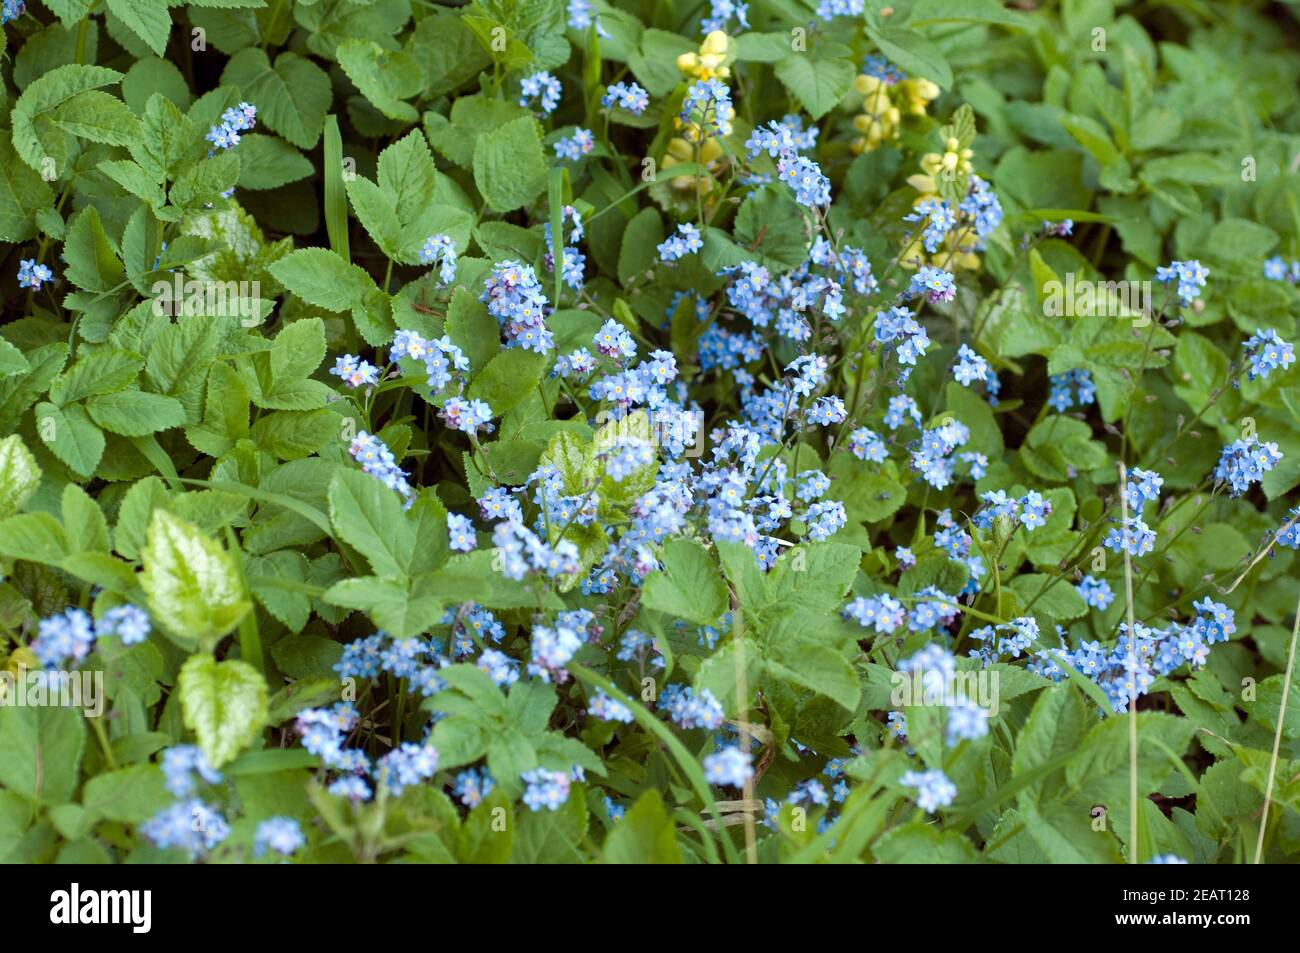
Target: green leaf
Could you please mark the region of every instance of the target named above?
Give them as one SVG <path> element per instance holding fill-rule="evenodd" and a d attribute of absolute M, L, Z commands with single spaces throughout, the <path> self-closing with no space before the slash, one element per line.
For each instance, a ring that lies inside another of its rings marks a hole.
<path fill-rule="evenodd" d="M 507 212 L 521 207 L 532 201 L 546 186 L 547 165 L 536 121 L 530 117 L 522 117 L 506 123 L 480 137 L 474 149 L 473 160 L 474 181 L 489 207 L 495 212 Z"/>
<path fill-rule="evenodd" d="M 124 269 L 104 229 L 97 209 L 92 205 L 76 215 L 69 226 L 63 250 L 63 257 L 66 264 L 65 277 L 83 290 L 108 292 L 120 284 L 124 275 Z"/>
<path fill-rule="evenodd" d="M 182 209 L 197 210 L 217 200 L 221 194 L 236 186 L 240 172 L 240 159 L 234 151 L 225 151 L 201 160 L 180 174 L 170 193 L 171 202 Z"/>
<path fill-rule="evenodd" d="M 354 176 L 346 182 L 346 190 L 356 216 L 371 237 L 390 258 L 406 264 L 422 264 L 420 252 L 425 241 L 433 234 L 447 234 L 461 254 L 467 248 L 474 219 L 469 212 L 447 203 L 440 192 L 439 175 L 424 137 L 415 130 L 380 153 L 376 182 Z"/>
<path fill-rule="evenodd" d="M 101 818 L 133 825 L 141 824 L 169 805 L 174 798 L 167 789 L 162 771 L 157 765 L 139 764 L 98 775 L 88 780 L 82 793 L 82 806 L 92 818 Z"/>
<path fill-rule="evenodd" d="M 85 404 L 92 419 L 106 431 L 131 437 L 143 436 L 184 424 L 185 414 L 183 405 L 174 398 L 133 389 L 128 389 L 116 393 L 91 397 Z"/>
<path fill-rule="evenodd" d="M 308 177 L 313 174 L 314 168 L 311 162 L 297 149 L 280 138 L 254 133 L 241 135 L 239 147 L 240 165 L 239 188 L 250 190 L 270 190 Z"/>
<path fill-rule="evenodd" d="M 0 522 L 0 553 L 12 558 L 58 566 L 68 553 L 68 545 L 61 523 L 49 514 L 42 512 L 17 514 Z"/>
<path fill-rule="evenodd" d="M 147 596 L 151 613 L 175 642 L 188 650 L 212 645 L 236 626 L 250 608 L 238 570 L 231 555 L 191 523 L 163 509 L 155 509 L 150 520 L 142 553 L 143 570 L 140 583 Z"/>
<path fill-rule="evenodd" d="M 82 477 L 91 477 L 103 456 L 105 439 L 101 430 L 97 427 L 81 404 L 72 404 L 62 409 L 49 402 L 40 402 L 34 409 L 38 433 L 54 455 Z"/>
<path fill-rule="evenodd" d="M 268 702 L 266 681 L 252 666 L 240 660 L 217 661 L 210 656 L 200 654 L 189 658 L 180 670 L 177 686 L 185 725 L 195 732 L 200 747 L 213 768 L 220 768 L 256 739 L 268 723 Z"/>
<path fill-rule="evenodd" d="M 367 294 L 376 289 L 374 282 L 364 270 L 346 262 L 331 250 L 320 248 L 307 248 L 295 251 L 271 265 L 269 270 L 275 279 L 308 303 L 335 312 L 347 311 L 362 304 Z"/>
<path fill-rule="evenodd" d="M 294 322 L 279 332 L 270 350 L 255 354 L 252 359 L 254 374 L 244 379 L 252 386 L 251 398 L 257 406 L 270 409 L 293 410 L 321 409 L 331 396 L 330 388 L 322 382 L 308 379 L 325 358 L 326 348 L 324 322 L 317 317 Z"/>
<path fill-rule="evenodd" d="M 75 708 L 63 707 L 7 704 L 0 707 L 0 783 L 11 791 L 35 802 L 53 805 L 69 802 L 77 786 L 84 744 L 85 728 L 83 714 Z"/>
<path fill-rule="evenodd" d="M 109 538 L 107 522 L 99 505 L 85 490 L 75 484 L 66 484 L 61 499 L 61 514 L 71 552 L 91 551 L 107 553 L 109 548 Z"/>
<path fill-rule="evenodd" d="M 479 374 L 472 380 L 467 392 L 468 398 L 485 400 L 489 405 L 493 416 L 498 417 L 513 408 L 537 388 L 547 365 L 547 356 L 519 348 L 511 348 L 502 351 L 492 358 Z"/>
<path fill-rule="evenodd" d="M 775 73 L 792 96 L 796 97 L 814 119 L 819 119 L 831 111 L 851 89 L 856 73 L 853 63 L 846 59 L 815 59 L 804 53 L 796 53 L 787 57 L 775 65 Z"/>
<path fill-rule="evenodd" d="M 390 119 L 405 123 L 413 123 L 420 117 L 415 107 L 402 100 L 420 93 L 422 78 L 419 65 L 411 55 L 402 51 L 388 51 L 373 41 L 362 39 L 353 39 L 342 43 L 336 48 L 336 57 L 339 65 L 370 104 Z"/>
<path fill-rule="evenodd" d="M 288 51 L 278 54 L 273 67 L 265 51 L 256 47 L 249 47 L 236 52 L 227 64 L 221 78 L 223 85 L 237 86 L 246 100 L 257 104 L 259 111 L 258 117 L 267 127 L 303 150 L 314 148 L 322 133 L 324 119 L 332 100 L 332 90 L 328 75 L 311 60 Z"/>
<path fill-rule="evenodd" d="M 621 283 L 628 285 L 658 261 L 657 246 L 664 240 L 664 229 L 660 213 L 653 207 L 647 207 L 638 212 L 628 223 L 623 233 L 618 262 L 618 276 Z"/>
<path fill-rule="evenodd" d="M 54 196 L 50 187 L 39 174 L 18 160 L 9 137 L 0 136 L 0 241 L 18 243 L 35 237 L 37 233 L 35 218 L 37 213 L 53 206 Z"/>
<path fill-rule="evenodd" d="M 120 99 L 99 90 L 88 90 L 78 94 L 61 105 L 52 114 L 52 121 L 67 133 L 94 142 L 118 146 L 129 145 L 139 134 L 139 123 L 133 113 Z"/>
<path fill-rule="evenodd" d="M 109 394 L 126 389 L 146 363 L 140 355 L 109 346 L 102 346 L 89 351 L 74 364 L 58 376 L 50 386 L 50 399 L 61 406 L 92 396 Z"/>
<path fill-rule="evenodd" d="M 933 43 L 920 33 L 913 30 L 902 28 L 878 30 L 868 24 L 863 29 L 884 55 L 907 73 L 929 79 L 946 89 L 951 89 L 953 82 L 952 71 L 943 54 Z"/>
<path fill-rule="evenodd" d="M 153 182 L 160 184 L 173 177 L 173 172 L 192 147 L 196 136 L 192 121 L 178 106 L 158 93 L 153 93 L 147 102 L 141 122 L 139 139 L 129 144 L 132 157 Z"/>
<path fill-rule="evenodd" d="M 680 849 L 677 843 L 675 825 L 668 815 L 659 792 L 652 789 L 644 792 L 611 831 L 602 849 L 603 861 L 615 864 L 676 864 L 682 862 Z"/>
<path fill-rule="evenodd" d="M 402 576 L 406 574 L 413 559 L 415 536 L 403 510 L 398 494 L 374 477 L 358 470 L 340 469 L 335 474 L 328 489 L 330 519 L 336 533 L 345 541 L 364 555 L 376 573 L 382 576 Z"/>
<path fill-rule="evenodd" d="M 166 5 L 152 0 L 107 0 L 108 9 L 147 45 L 156 54 L 160 56 L 164 55 L 171 26 L 171 19 Z"/>
<path fill-rule="evenodd" d="M 73 136 L 58 126 L 50 115 L 55 109 L 82 92 L 118 83 L 122 77 L 121 73 L 104 67 L 75 64 L 68 64 L 51 70 L 30 83 L 14 105 L 10 115 L 13 146 L 24 162 L 40 174 L 48 168 L 61 178 L 70 172 L 69 167 L 78 147 Z M 46 162 L 47 158 L 53 162 L 52 168 Z"/>
<path fill-rule="evenodd" d="M 42 471 L 19 435 L 12 434 L 0 440 L 0 519 L 5 519 L 19 512 L 36 491 L 41 479 Z"/>
<path fill-rule="evenodd" d="M 496 321 L 487 311 L 486 306 L 471 292 L 462 287 L 456 287 L 449 302 L 445 329 L 452 342 L 461 348 L 469 360 L 472 374 L 479 371 L 501 350 L 501 333 Z"/>
<path fill-rule="evenodd" d="M 715 625 L 728 608 L 727 589 L 716 564 L 701 544 L 691 539 L 676 539 L 665 544 L 660 558 L 661 568 L 646 577 L 642 594 L 642 604 L 649 608 L 702 625 Z"/>
<path fill-rule="evenodd" d="M 753 191 L 743 202 L 737 214 L 734 231 L 736 241 L 746 249 L 762 264 L 775 273 L 788 271 L 798 266 L 806 259 L 809 241 L 808 228 L 802 212 L 788 189 L 783 186 Z"/>

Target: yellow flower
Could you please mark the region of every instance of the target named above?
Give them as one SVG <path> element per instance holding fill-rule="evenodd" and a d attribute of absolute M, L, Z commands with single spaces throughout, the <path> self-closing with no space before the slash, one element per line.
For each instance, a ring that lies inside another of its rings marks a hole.
<path fill-rule="evenodd" d="M 926 79 L 906 79 L 892 86 L 879 77 L 864 73 L 855 78 L 854 90 L 864 97 L 862 113 L 855 117 L 854 126 L 862 135 L 852 142 L 853 152 L 858 153 L 875 150 L 881 143 L 898 139 L 902 115 L 924 116 L 930 102 L 937 98 L 940 91 L 937 85 Z"/>
<path fill-rule="evenodd" d="M 16 677 L 23 669 L 34 670 L 41 668 L 41 664 L 35 653 L 25 646 L 17 646 L 10 655 L 6 664 L 6 670 Z"/>
<path fill-rule="evenodd" d="M 669 142 L 661 164 L 664 169 L 669 169 L 679 164 L 696 162 L 696 146 L 682 137 L 674 137 Z M 680 192 L 696 188 L 703 194 L 709 192 L 714 184 L 711 176 L 684 175 L 671 179 L 670 184 Z M 699 146 L 699 163 L 712 171 L 715 162 L 723 156 L 723 152 L 716 139 L 708 139 Z"/>
<path fill-rule="evenodd" d="M 677 66 L 684 73 L 696 79 L 703 80 L 714 78 L 721 80 L 727 79 L 730 75 L 729 64 L 734 60 L 735 48 L 734 43 L 724 31 L 717 30 L 708 34 L 702 44 L 698 53 L 683 53 L 676 59 Z"/>

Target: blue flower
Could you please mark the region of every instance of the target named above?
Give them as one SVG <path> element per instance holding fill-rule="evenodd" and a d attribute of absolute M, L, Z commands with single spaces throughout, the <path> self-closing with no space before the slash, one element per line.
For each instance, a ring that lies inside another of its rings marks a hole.
<path fill-rule="evenodd" d="M 981 381 L 985 379 L 989 370 L 987 362 L 967 345 L 962 343 L 958 351 L 958 362 L 953 369 L 953 377 L 958 383 L 968 387 L 975 381 Z"/>
<path fill-rule="evenodd" d="M 601 100 L 601 105 L 607 108 L 616 106 L 636 115 L 641 115 L 649 105 L 649 97 L 647 92 L 635 82 L 626 83 L 618 82 L 608 86 Z"/>
<path fill-rule="evenodd" d="M 570 774 L 565 772 L 550 771 L 543 768 L 537 768 L 521 774 L 526 786 L 523 796 L 523 803 L 534 813 L 544 809 L 556 812 L 568 798 L 570 792 L 571 778 Z"/>
<path fill-rule="evenodd" d="M 293 854 L 307 842 L 298 820 L 283 816 L 276 816 L 262 821 L 256 829 L 254 839 L 254 856 L 261 857 L 268 849 L 285 856 Z"/>
<path fill-rule="evenodd" d="M 945 734 L 946 743 L 950 748 L 962 740 L 975 740 L 988 734 L 990 714 L 988 710 L 964 698 L 957 700 L 949 706 Z"/>
<path fill-rule="evenodd" d="M 419 254 L 422 262 L 426 264 L 438 263 L 440 267 L 439 277 L 441 285 L 446 286 L 454 281 L 457 271 L 457 262 L 455 241 L 448 236 L 440 233 L 428 237 L 423 245 Z"/>
<path fill-rule="evenodd" d="M 716 730 L 721 727 L 724 717 L 721 705 L 708 689 L 702 689 L 697 693 L 693 687 L 671 684 L 664 687 L 658 703 L 658 709 L 667 712 L 671 720 L 683 729 L 704 728 L 710 730 Z"/>
<path fill-rule="evenodd" d="M 1243 348 L 1250 363 L 1248 379 L 1266 378 L 1273 370 L 1288 368 L 1296 360 L 1293 346 L 1280 338 L 1276 331 L 1260 329 L 1244 343 Z"/>
<path fill-rule="evenodd" d="M 1052 509 L 1050 501 L 1046 499 L 1037 491 L 1029 491 L 1020 502 L 1020 522 L 1026 529 L 1031 531 L 1036 528 L 1045 525 L 1047 518 L 1051 515 Z"/>
<path fill-rule="evenodd" d="M 742 788 L 753 776 L 752 757 L 749 753 L 741 751 L 738 747 L 730 746 L 714 752 L 704 757 L 703 764 L 706 781 L 714 785 Z"/>
<path fill-rule="evenodd" d="M 386 486 L 396 491 L 406 500 L 413 500 L 413 490 L 408 481 L 405 472 L 400 469 L 393 454 L 386 445 L 376 437 L 364 431 L 360 431 L 350 444 L 349 451 L 353 458 L 362 465 L 363 471 L 377 478 Z"/>
<path fill-rule="evenodd" d="M 1281 460 L 1283 455 L 1275 442 L 1262 442 L 1254 437 L 1236 440 L 1222 449 L 1214 474 L 1216 480 L 1228 483 L 1231 496 L 1240 496 L 1254 483 L 1261 481 L 1264 474 L 1274 468 Z"/>
<path fill-rule="evenodd" d="M 902 785 L 917 789 L 917 806 L 929 813 L 934 813 L 940 808 L 952 804 L 958 792 L 956 787 L 941 770 L 930 770 L 925 772 L 908 771 L 899 779 Z"/>
<path fill-rule="evenodd" d="M 477 544 L 477 537 L 471 520 L 461 514 L 449 513 L 447 517 L 447 521 L 450 540 L 449 545 L 452 550 L 458 552 L 469 552 L 475 549 Z"/>
<path fill-rule="evenodd" d="M 1139 516 L 1131 516 L 1118 527 L 1112 528 L 1102 544 L 1116 553 L 1124 551 L 1135 557 L 1147 554 L 1153 550 L 1156 534 Z"/>
<path fill-rule="evenodd" d="M 33 259 L 20 259 L 17 279 L 19 287 L 26 287 L 32 289 L 39 289 L 42 284 L 53 280 L 53 272 L 49 267 L 43 264 L 39 264 Z"/>
<path fill-rule="evenodd" d="M 334 366 L 329 373 L 342 379 L 349 388 L 354 388 L 364 385 L 373 386 L 378 383 L 378 368 L 355 355 L 346 354 L 337 358 Z"/>
<path fill-rule="evenodd" d="M 737 33 L 749 28 L 747 17 L 748 5 L 734 0 L 710 0 L 710 15 L 701 22 L 701 32 L 706 34 L 716 31 L 726 31 L 733 16 L 736 21 Z"/>
<path fill-rule="evenodd" d="M 1109 584 L 1103 579 L 1098 579 L 1089 575 L 1084 577 L 1075 587 L 1087 605 L 1103 611 L 1113 602 L 1115 595 Z"/>
<path fill-rule="evenodd" d="M 543 114 L 551 114 L 558 105 L 562 94 L 562 87 L 558 79 L 548 72 L 540 71 L 524 78 L 521 82 L 521 96 L 519 102 L 520 107 L 529 107 L 537 99 Z"/>
<path fill-rule="evenodd" d="M 161 810 L 139 827 L 140 832 L 156 846 L 163 849 L 175 848 L 185 851 L 192 859 L 210 852 L 229 836 L 230 827 L 224 816 L 214 807 L 198 799 L 177 800 L 170 806 Z"/>
<path fill-rule="evenodd" d="M 405 789 L 431 777 L 436 772 L 439 758 L 437 750 L 430 745 L 407 742 L 387 753 L 376 763 L 376 778 L 387 786 L 389 792 L 398 797 Z"/>
<path fill-rule="evenodd" d="M 101 638 L 112 635 L 118 636 L 124 645 L 134 645 L 143 642 L 151 632 L 151 623 L 148 615 L 142 608 L 129 604 L 110 608 L 95 622 L 96 637 Z"/>
<path fill-rule="evenodd" d="M 254 127 L 256 118 L 256 107 L 246 102 L 241 102 L 238 106 L 229 108 L 223 112 L 219 123 L 211 127 L 205 137 L 214 149 L 227 150 L 239 144 L 242 132 L 249 131 Z"/>
<path fill-rule="evenodd" d="M 1196 259 L 1187 261 L 1172 261 L 1169 266 L 1158 267 L 1156 271 L 1156 279 L 1163 284 L 1177 283 L 1177 291 L 1181 304 L 1187 305 L 1200 296 L 1200 291 L 1205 285 L 1209 272 Z"/>
<path fill-rule="evenodd" d="M 662 261 L 668 262 L 678 260 L 686 255 L 698 252 L 703 246 L 702 238 L 696 226 L 689 223 L 680 223 L 677 228 L 677 233 L 669 237 L 657 247 L 658 253 Z"/>
<path fill-rule="evenodd" d="M 477 806 L 495 788 L 495 782 L 486 767 L 468 769 L 457 774 L 453 788 L 453 794 L 464 806 L 471 809 Z"/>
<path fill-rule="evenodd" d="M 593 135 L 588 129 L 576 128 L 571 136 L 557 140 L 553 145 L 557 157 L 576 161 L 593 150 L 595 144 Z"/>
<path fill-rule="evenodd" d="M 633 713 L 626 705 L 610 697 L 602 690 L 598 690 L 588 705 L 588 713 L 598 719 L 629 724 L 634 721 Z"/>
<path fill-rule="evenodd" d="M 39 621 L 37 637 L 28 646 L 45 668 L 59 668 L 66 662 L 80 663 L 89 653 L 96 638 L 93 620 L 87 612 L 78 608 L 70 607 L 62 613 L 52 615 Z"/>
<path fill-rule="evenodd" d="M 778 177 L 794 191 L 797 202 L 809 208 L 819 208 L 828 206 L 831 201 L 830 182 L 815 161 L 803 156 L 787 152 L 778 161 Z"/>
<path fill-rule="evenodd" d="M 512 261 L 504 261 L 495 265 L 484 283 L 484 290 L 479 299 L 487 303 L 488 310 L 503 328 L 508 347 L 518 347 L 545 354 L 554 348 L 553 334 L 545 327 L 544 319 L 549 302 L 531 266 Z"/>
<path fill-rule="evenodd" d="M 190 797 L 196 789 L 195 774 L 208 784 L 218 784 L 223 780 L 222 775 L 212 768 L 202 750 L 195 745 L 175 745 L 162 752 L 161 767 L 167 789 L 178 798 Z"/>
<path fill-rule="evenodd" d="M 950 301 L 955 297 L 956 289 L 953 275 L 947 271 L 923 264 L 912 278 L 905 296 L 910 299 L 924 294 L 930 302 L 935 303 Z"/>

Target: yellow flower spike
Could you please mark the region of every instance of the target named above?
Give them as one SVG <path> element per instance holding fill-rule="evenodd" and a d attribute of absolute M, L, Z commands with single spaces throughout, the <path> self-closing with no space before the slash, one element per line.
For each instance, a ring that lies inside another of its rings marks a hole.
<path fill-rule="evenodd" d="M 725 58 L 729 53 L 731 46 L 731 40 L 727 33 L 721 30 L 716 30 L 709 33 L 705 38 L 701 46 L 701 52 L 720 56 Z"/>
<path fill-rule="evenodd" d="M 19 675 L 20 669 L 35 670 L 41 668 L 41 664 L 35 653 L 25 646 L 17 646 L 10 655 L 7 661 L 5 669 L 15 676 Z"/>
<path fill-rule="evenodd" d="M 909 185 L 921 193 L 921 198 L 937 195 L 937 184 L 935 178 L 930 175 L 914 174 L 908 177 L 907 181 Z"/>
<path fill-rule="evenodd" d="M 868 74 L 859 74 L 854 81 L 854 88 L 856 92 L 865 97 L 869 96 L 877 90 L 884 83 L 878 78 Z"/>

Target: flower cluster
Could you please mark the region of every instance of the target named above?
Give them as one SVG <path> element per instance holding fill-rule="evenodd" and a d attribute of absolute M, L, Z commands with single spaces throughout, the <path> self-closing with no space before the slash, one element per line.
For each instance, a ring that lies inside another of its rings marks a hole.
<path fill-rule="evenodd" d="M 540 71 L 523 78 L 521 82 L 521 95 L 519 101 L 520 107 L 529 107 L 535 100 L 543 113 L 548 115 L 553 112 L 558 105 L 562 94 L 562 86 L 558 79 L 548 72 Z"/>
<path fill-rule="evenodd" d="M 560 158 L 575 161 L 592 152 L 595 146 L 595 139 L 590 130 L 578 127 L 570 136 L 561 138 L 555 141 L 553 145 L 556 155 Z"/>
<path fill-rule="evenodd" d="M 602 107 L 610 108 L 617 107 L 639 116 L 645 111 L 649 104 L 649 95 L 641 86 L 634 82 L 618 82 L 608 86 L 601 100 Z"/>
<path fill-rule="evenodd" d="M 1228 484 L 1232 496 L 1239 496 L 1246 492 L 1252 484 L 1262 480 L 1264 474 L 1273 469 L 1281 460 L 1283 456 L 1276 442 L 1262 442 L 1253 436 L 1236 440 L 1223 448 L 1213 474 L 1215 479 Z"/>
<path fill-rule="evenodd" d="M 1248 379 L 1252 380 L 1266 378 L 1274 370 L 1284 370 L 1296 361 L 1293 345 L 1281 339 L 1277 332 L 1271 329 L 1265 330 L 1260 329 L 1244 342 L 1243 349 L 1249 361 Z"/>
<path fill-rule="evenodd" d="M 853 118 L 853 126 L 860 136 L 851 143 L 854 153 L 876 150 L 882 143 L 898 140 L 903 116 L 924 116 L 930 103 L 939 96 L 940 88 L 928 79 L 906 77 L 904 73 L 881 56 L 867 56 L 864 61 L 862 72 L 854 81 L 854 91 L 863 97 L 861 112 Z M 844 0 L 823 0 L 823 2 L 840 3 Z"/>
<path fill-rule="evenodd" d="M 405 472 L 398 466 L 395 456 L 385 443 L 377 437 L 361 430 L 351 442 L 349 449 L 350 454 L 362 467 L 363 471 L 380 480 L 385 486 L 398 492 L 408 503 L 414 500 L 414 491 L 409 483 Z"/>
<path fill-rule="evenodd" d="M 455 278 L 457 271 L 457 255 L 455 243 L 449 236 L 439 233 L 427 238 L 419 253 L 421 262 L 428 264 L 439 264 L 439 279 L 442 286 L 448 286 Z"/>
<path fill-rule="evenodd" d="M 1158 267 L 1156 271 L 1156 280 L 1166 285 L 1176 282 L 1176 292 L 1182 305 L 1187 306 L 1200 296 L 1201 289 L 1205 287 L 1209 271 L 1196 260 L 1174 261 L 1167 266 Z"/>
<path fill-rule="evenodd" d="M 554 349 L 554 338 L 544 321 L 549 302 L 531 266 L 513 261 L 503 261 L 495 265 L 485 281 L 481 300 L 487 303 L 488 310 L 502 328 L 508 347 L 518 347 L 545 354 Z"/>
<path fill-rule="evenodd" d="M 345 354 L 337 358 L 334 366 L 329 373 L 340 378 L 350 388 L 354 389 L 361 386 L 373 386 L 378 384 L 379 378 L 379 369 L 356 355 Z"/>
<path fill-rule="evenodd" d="M 148 615 L 140 608 L 128 604 L 109 609 L 96 621 L 83 609 L 72 607 L 40 620 L 36 637 L 28 647 L 45 668 L 59 668 L 68 663 L 80 663 L 93 649 L 96 639 L 115 635 L 126 645 L 138 644 L 148 637 L 151 627 Z"/>
<path fill-rule="evenodd" d="M 241 133 L 251 130 L 255 124 L 257 111 L 256 107 L 246 102 L 241 102 L 237 106 L 228 108 L 223 112 L 219 123 L 211 127 L 204 137 L 214 150 L 226 150 L 237 146 L 241 139 Z"/>
<path fill-rule="evenodd" d="M 917 789 L 916 800 L 918 807 L 929 813 L 936 813 L 939 808 L 951 805 L 957 796 L 957 788 L 940 769 L 923 771 L 908 771 L 899 779 L 902 785 Z"/>
<path fill-rule="evenodd" d="M 402 330 L 396 332 L 389 354 L 389 360 L 396 363 L 406 360 L 418 361 L 423 364 L 427 377 L 427 384 L 431 393 L 436 394 L 455 384 L 461 389 L 467 381 L 469 362 L 463 351 L 446 336 L 432 340 L 425 338 L 417 332 Z"/>
<path fill-rule="evenodd" d="M 1172 675 L 1186 664 L 1194 669 L 1204 667 L 1213 644 L 1226 641 L 1236 632 L 1235 615 L 1232 609 L 1207 597 L 1192 604 L 1196 614 L 1189 624 L 1173 622 L 1163 629 L 1153 629 L 1139 622 L 1130 630 L 1127 622 L 1120 625 L 1120 637 L 1113 646 L 1106 647 L 1095 641 L 1082 641 L 1077 649 L 1051 648 L 1035 653 L 1029 669 L 1058 682 L 1067 676 L 1066 666 L 1093 680 L 1102 690 L 1116 713 L 1125 710 L 1129 703 L 1147 692 L 1159 677 Z"/>
<path fill-rule="evenodd" d="M 1062 413 L 1076 405 L 1085 407 L 1095 402 L 1096 390 L 1089 371 L 1084 369 L 1076 369 L 1049 377 L 1050 389 L 1048 403 L 1055 411 Z"/>
<path fill-rule="evenodd" d="M 19 263 L 17 278 L 19 287 L 26 287 L 34 290 L 40 288 L 42 284 L 53 281 L 53 272 L 47 265 L 37 263 L 34 259 L 22 259 Z"/>

